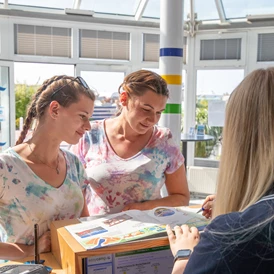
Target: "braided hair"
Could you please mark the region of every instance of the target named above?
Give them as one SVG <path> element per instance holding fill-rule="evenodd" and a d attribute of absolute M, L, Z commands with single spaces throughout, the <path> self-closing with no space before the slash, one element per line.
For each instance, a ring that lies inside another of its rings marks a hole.
<path fill-rule="evenodd" d="M 69 107 L 72 103 L 76 103 L 79 99 L 80 95 L 84 95 L 94 101 L 95 99 L 95 92 L 89 89 L 87 89 L 74 77 L 63 75 L 55 76 L 47 80 L 45 80 L 41 86 L 34 95 L 30 104 L 27 111 L 27 115 L 24 123 L 23 128 L 17 141 L 15 145 L 21 144 L 24 140 L 34 120 L 40 120 L 43 116 L 46 110 L 46 109 L 53 100 L 57 101 L 61 106 L 65 107 Z M 52 96 L 55 91 L 59 91 Z"/>

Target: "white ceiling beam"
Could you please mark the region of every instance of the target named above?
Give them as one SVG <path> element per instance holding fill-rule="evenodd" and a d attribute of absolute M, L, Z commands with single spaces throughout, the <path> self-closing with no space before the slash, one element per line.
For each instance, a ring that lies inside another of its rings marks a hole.
<path fill-rule="evenodd" d="M 140 0 L 139 5 L 136 11 L 135 16 L 135 20 L 138 21 L 142 18 L 143 14 L 149 0 Z"/>
<path fill-rule="evenodd" d="M 194 22 L 196 18 L 195 19 L 195 14 L 194 1 L 192 0 L 190 0 L 190 9 L 189 18 L 191 22 Z"/>
<path fill-rule="evenodd" d="M 7 9 L 8 9 L 8 0 L 5 0 L 4 3 L 4 7 L 2 8 Z"/>
<path fill-rule="evenodd" d="M 230 22 L 226 19 L 224 10 L 222 2 L 222 0 L 215 0 L 215 2 L 216 6 L 220 21 L 221 24 L 224 25 L 230 24 Z"/>
<path fill-rule="evenodd" d="M 82 0 L 74 0 L 73 9 L 80 9 L 81 1 Z"/>

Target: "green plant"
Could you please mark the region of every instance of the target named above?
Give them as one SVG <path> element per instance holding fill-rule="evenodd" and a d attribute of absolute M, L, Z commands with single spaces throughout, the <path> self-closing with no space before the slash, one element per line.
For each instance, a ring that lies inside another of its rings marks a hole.
<path fill-rule="evenodd" d="M 222 133 L 223 128 L 221 127 L 212 127 L 208 126 L 208 101 L 206 100 L 198 100 L 196 104 L 196 124 L 201 124 L 205 125 L 205 134 L 211 135 L 215 137 L 214 140 L 207 141 L 203 142 L 196 142 L 195 145 L 195 157 L 205 158 L 209 157 L 215 145 L 217 144 L 218 140 Z"/>
<path fill-rule="evenodd" d="M 36 91 L 38 88 L 38 86 L 37 85 L 29 86 L 25 84 L 16 84 L 15 87 L 15 96 L 16 116 L 16 129 L 19 129 L 19 118 L 21 117 L 25 118 L 26 116 L 26 114 L 27 108 L 31 100 L 33 95 Z"/>

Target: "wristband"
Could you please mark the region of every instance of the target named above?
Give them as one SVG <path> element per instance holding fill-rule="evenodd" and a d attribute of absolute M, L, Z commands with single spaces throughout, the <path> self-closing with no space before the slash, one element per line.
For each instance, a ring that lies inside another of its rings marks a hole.
<path fill-rule="evenodd" d="M 189 258 L 192 252 L 190 249 L 181 249 L 183 250 L 178 250 L 175 256 L 174 257 L 174 263 L 178 260 L 182 260 L 187 259 Z"/>

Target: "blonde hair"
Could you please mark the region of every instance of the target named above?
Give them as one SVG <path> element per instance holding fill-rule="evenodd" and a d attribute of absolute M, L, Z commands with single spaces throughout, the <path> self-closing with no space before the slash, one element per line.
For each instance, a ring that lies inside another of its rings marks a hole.
<path fill-rule="evenodd" d="M 242 211 L 259 200 L 263 196 L 273 189 L 274 175 L 274 68 L 259 69 L 249 74 L 239 85 L 231 95 L 226 108 L 226 113 L 225 124 L 223 134 L 223 145 L 219 171 L 216 199 L 214 206 L 213 217 L 223 214 L 238 211 Z"/>
<path fill-rule="evenodd" d="M 41 120 L 44 115 L 46 109 L 53 100 L 57 101 L 61 106 L 65 107 L 69 107 L 72 103 L 76 103 L 80 99 L 80 95 L 84 95 L 94 101 L 95 99 L 95 92 L 83 86 L 77 78 L 64 75 L 55 76 L 47 80 L 45 80 L 41 86 L 34 95 L 28 109 L 26 117 L 23 128 L 17 141 L 15 145 L 21 144 L 24 140 L 34 120 Z"/>

